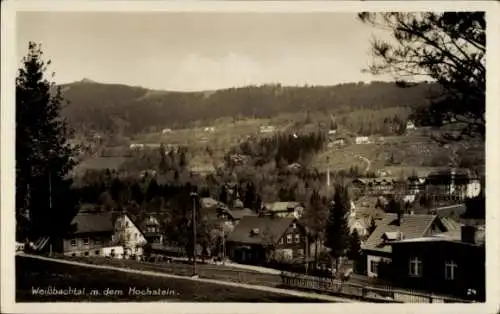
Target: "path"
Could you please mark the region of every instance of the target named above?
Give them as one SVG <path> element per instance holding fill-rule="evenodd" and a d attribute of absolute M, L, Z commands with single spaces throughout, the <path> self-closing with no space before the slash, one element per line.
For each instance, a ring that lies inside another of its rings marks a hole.
<path fill-rule="evenodd" d="M 225 263 L 219 262 L 211 262 L 207 260 L 204 262 L 209 265 L 222 265 L 226 267 L 240 269 L 248 270 L 266 274 L 280 275 L 281 271 L 276 269 L 259 266 L 258 266 L 239 264 L 232 262 L 228 262 L 226 261 Z M 183 262 L 189 261 L 189 259 L 184 257 L 172 257 L 170 258 L 174 261 L 185 261 Z M 202 259 L 197 258 L 197 262 L 202 263 L 203 263 Z"/>
<path fill-rule="evenodd" d="M 31 258 L 59 263 L 91 268 L 111 270 L 129 273 L 151 276 L 170 278 L 180 279 L 222 285 L 243 288 L 282 294 L 299 297 L 308 298 L 333 302 L 353 302 L 353 300 L 344 298 L 320 294 L 286 289 L 238 283 L 202 278 L 194 278 L 169 274 L 147 271 L 132 269 L 128 269 L 104 265 L 96 265 L 53 258 L 22 253 L 18 254 L 24 257 Z"/>

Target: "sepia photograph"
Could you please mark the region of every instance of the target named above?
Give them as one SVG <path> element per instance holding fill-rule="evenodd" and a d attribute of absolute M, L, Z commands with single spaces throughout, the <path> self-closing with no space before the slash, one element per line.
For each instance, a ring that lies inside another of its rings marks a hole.
<path fill-rule="evenodd" d="M 138 10 L 140 1 L 130 2 L 130 9 L 119 9 L 108 1 L 73 7 L 42 6 L 43 0 L 32 8 L 16 9 L 16 1 L 7 1 L 13 30 L 2 46 L 2 73 L 2 274 L 10 273 L 11 282 L 2 281 L 2 295 L 7 288 L 14 304 L 50 305 L 56 312 L 58 304 L 79 304 L 120 302 L 135 303 L 273 303 L 431 304 L 487 304 L 497 288 L 489 282 L 499 277 L 497 235 L 497 223 L 486 209 L 486 191 L 499 188 L 486 176 L 487 150 L 493 149 L 485 124 L 497 120 L 486 116 L 486 86 L 494 68 L 486 63 L 486 56 L 493 56 L 490 39 L 499 34 L 488 30 L 499 7 L 493 3 L 435 9 L 374 9 L 364 1 L 349 9 L 323 3 L 328 9 L 307 10 L 308 3 L 280 3 L 268 10 L 262 0 L 244 4 L 220 2 L 180 5 L 154 10 L 168 1 L 157 1 Z M 494 175 L 493 160 L 488 154 L 489 176 Z"/>

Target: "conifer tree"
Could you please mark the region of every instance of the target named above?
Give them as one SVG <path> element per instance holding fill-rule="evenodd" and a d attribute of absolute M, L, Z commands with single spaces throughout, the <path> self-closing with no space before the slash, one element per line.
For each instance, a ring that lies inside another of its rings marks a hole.
<path fill-rule="evenodd" d="M 348 192 L 346 188 L 340 185 L 336 185 L 333 202 L 330 203 L 329 214 L 326 225 L 326 239 L 325 244 L 331 250 L 330 253 L 332 260 L 332 265 L 335 260 L 336 275 L 338 273 L 339 263 L 341 257 L 345 256 L 349 243 L 349 231 L 347 217 L 349 213 L 349 205 Z"/>
<path fill-rule="evenodd" d="M 359 235 L 356 229 L 352 232 L 352 233 L 349 238 L 349 246 L 348 257 L 355 262 L 359 260 L 361 253 L 361 243 Z"/>
<path fill-rule="evenodd" d="M 27 237 L 50 236 L 57 236 L 65 232 L 75 214 L 76 203 L 70 188 L 72 182 L 66 178 L 75 163 L 73 158 L 77 150 L 67 142 L 73 132 L 61 116 L 61 111 L 64 101 L 60 88 L 46 78 L 46 73 L 51 62 L 43 60 L 41 46 L 33 42 L 29 42 L 27 55 L 23 58 L 21 67 L 18 72 L 16 80 L 16 214 L 28 210 L 31 222 Z"/>

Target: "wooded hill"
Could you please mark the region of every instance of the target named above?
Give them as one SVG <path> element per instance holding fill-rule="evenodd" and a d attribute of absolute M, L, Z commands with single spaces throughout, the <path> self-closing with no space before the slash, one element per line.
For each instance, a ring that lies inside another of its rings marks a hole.
<path fill-rule="evenodd" d="M 196 121 L 206 121 L 208 125 L 212 120 L 222 117 L 246 117 L 265 118 L 284 113 L 303 112 L 326 112 L 340 114 L 360 110 L 377 110 L 396 107 L 413 108 L 426 104 L 431 92 L 437 91 L 437 85 L 430 83 L 421 83 L 411 88 L 401 88 L 392 83 L 381 82 L 363 83 L 351 83 L 329 86 L 284 87 L 278 84 L 226 89 L 208 92 L 176 92 L 151 90 L 144 88 L 113 84 L 102 84 L 87 80 L 83 80 L 78 82 L 62 85 L 63 96 L 70 102 L 64 109 L 63 113 L 78 133 L 92 131 L 129 135 L 144 131 L 160 131 L 164 128 L 182 128 L 189 127 Z"/>

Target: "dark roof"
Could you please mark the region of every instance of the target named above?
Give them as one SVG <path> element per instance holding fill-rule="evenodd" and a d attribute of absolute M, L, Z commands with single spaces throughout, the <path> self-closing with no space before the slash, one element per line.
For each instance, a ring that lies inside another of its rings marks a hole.
<path fill-rule="evenodd" d="M 295 220 L 294 218 L 274 218 L 270 216 L 244 216 L 236 226 L 232 233 L 228 237 L 227 241 L 248 244 L 269 244 L 272 242 L 276 243 L 283 235 L 288 228 Z"/>
<path fill-rule="evenodd" d="M 257 216 L 257 214 L 255 212 L 248 208 L 244 208 L 242 209 L 234 209 L 231 211 L 233 219 L 238 220 L 239 220 L 246 216 Z"/>
<path fill-rule="evenodd" d="M 439 207 L 432 210 L 432 211 L 441 218 L 445 217 L 452 218 L 456 220 L 459 220 L 462 214 L 463 215 L 466 211 L 466 205 L 464 204 L 456 204 L 454 205 Z"/>
<path fill-rule="evenodd" d="M 405 214 L 400 225 L 397 222 L 397 214 L 391 214 L 387 213 L 384 218 L 377 223 L 377 227 L 369 237 L 363 246 L 363 249 L 385 252 L 391 252 L 391 245 L 384 245 L 384 234 L 391 234 L 395 232 L 401 232 L 402 239 L 408 239 L 422 237 L 425 235 L 432 223 L 438 217 L 435 215 L 411 215 Z"/>
<path fill-rule="evenodd" d="M 74 234 L 92 233 L 109 232 L 113 232 L 114 228 L 113 223 L 113 216 L 109 213 L 78 213 L 73 219 L 71 223 L 73 225 L 76 227 Z"/>

